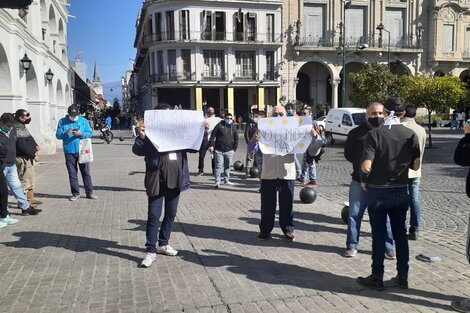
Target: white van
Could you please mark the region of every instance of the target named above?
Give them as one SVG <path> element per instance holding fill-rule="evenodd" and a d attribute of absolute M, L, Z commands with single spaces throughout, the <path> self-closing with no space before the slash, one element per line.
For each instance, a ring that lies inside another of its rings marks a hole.
<path fill-rule="evenodd" d="M 349 131 L 366 121 L 365 114 L 366 110 L 363 108 L 333 108 L 329 110 L 329 111 L 325 120 L 325 138 L 329 144 L 334 144 L 335 139 L 346 139 Z"/>

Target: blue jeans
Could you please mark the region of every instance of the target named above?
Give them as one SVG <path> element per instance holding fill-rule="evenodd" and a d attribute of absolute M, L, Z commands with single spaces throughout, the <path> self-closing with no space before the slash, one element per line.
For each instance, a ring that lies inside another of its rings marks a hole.
<path fill-rule="evenodd" d="M 156 253 L 157 232 L 158 234 L 158 240 L 159 246 L 163 246 L 168 245 L 171 234 L 172 228 L 176 215 L 180 192 L 180 189 L 170 189 L 162 188 L 158 196 L 148 197 L 148 217 L 146 229 L 146 252 L 151 253 Z M 165 211 L 161 226 L 159 230 L 160 222 L 160 218 L 162 211 L 163 205 L 164 203 Z"/>
<path fill-rule="evenodd" d="M 254 157 L 256 164 L 257 167 L 259 171 L 259 178 L 261 179 L 262 170 L 263 164 L 263 155 L 261 151 L 259 150 L 255 153 Z"/>
<path fill-rule="evenodd" d="M 261 234 L 270 234 L 274 226 L 275 214 L 276 210 L 277 194 L 279 191 L 279 223 L 283 233 L 290 231 L 294 231 L 293 218 L 293 210 L 294 190 L 295 180 L 287 180 L 279 179 L 271 180 L 261 179 L 261 220 L 259 226 Z"/>
<path fill-rule="evenodd" d="M 397 267 L 398 277 L 405 279 L 408 278 L 409 247 L 406 232 L 406 216 L 408 208 L 408 196 L 407 187 L 375 188 L 368 186 L 368 209 L 372 231 L 372 276 L 376 278 L 383 279 L 384 269 L 384 258 L 385 248 L 383 243 L 386 236 L 386 224 L 387 214 L 390 218 L 391 226 L 395 242 L 397 262 Z"/>
<path fill-rule="evenodd" d="M 300 174 L 301 179 L 305 180 L 307 177 L 307 170 L 309 178 L 308 181 L 312 182 L 316 182 L 317 178 L 316 171 L 316 165 L 314 160 L 313 159 L 311 164 L 309 164 L 307 163 L 306 158 L 306 154 L 304 154 L 304 157 L 303 162 L 301 176 Z"/>
<path fill-rule="evenodd" d="M 410 223 L 409 232 L 412 233 L 419 232 L 420 210 L 421 210 L 420 205 L 419 189 L 420 183 L 420 177 L 416 178 L 410 178 L 408 181 L 409 204 L 410 210 Z"/>
<path fill-rule="evenodd" d="M 8 186 L 22 209 L 24 210 L 29 208 L 29 204 L 22 188 L 21 183 L 18 176 L 18 172 L 16 164 L 12 164 L 14 165 L 6 165 L 4 169 L 4 174 L 6 178 Z"/>
<path fill-rule="evenodd" d="M 356 181 L 352 180 L 350 185 L 349 192 L 349 204 L 348 213 L 349 217 L 348 222 L 347 236 L 346 245 L 347 249 L 354 248 L 356 250 L 359 242 L 361 224 L 364 212 L 367 206 L 367 191 L 362 190 L 360 183 Z M 386 250 L 390 250 L 394 248 L 393 244 L 393 237 L 389 217 L 387 216 L 386 232 L 385 247 Z"/>
<path fill-rule="evenodd" d="M 301 165 L 298 159 L 296 154 L 294 154 L 294 156 L 295 168 L 297 177 L 300 177 L 301 175 L 301 169 L 302 171 Z"/>
<path fill-rule="evenodd" d="M 82 177 L 86 194 L 88 196 L 93 194 L 93 188 L 90 171 L 90 167 L 89 163 L 84 163 L 82 164 L 78 163 L 78 154 L 65 154 L 66 165 L 68 172 L 69 180 L 70 184 L 71 192 L 73 196 L 79 196 L 80 194 L 79 184 L 78 177 L 78 171 L 77 166 L 79 167 Z"/>
<path fill-rule="evenodd" d="M 216 183 L 220 183 L 220 177 L 223 169 L 224 173 L 224 179 L 226 182 L 230 180 L 230 164 L 234 154 L 233 150 L 225 152 L 223 152 L 215 150 L 215 156 L 216 160 L 215 169 L 215 179 Z"/>

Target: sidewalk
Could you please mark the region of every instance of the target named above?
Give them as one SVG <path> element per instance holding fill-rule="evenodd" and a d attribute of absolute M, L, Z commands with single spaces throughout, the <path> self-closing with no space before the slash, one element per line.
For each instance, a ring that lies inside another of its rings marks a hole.
<path fill-rule="evenodd" d="M 74 202 L 67 201 L 70 193 L 63 154 L 44 156 L 37 168 L 38 178 L 37 197 L 44 201 L 42 213 L 37 216 L 19 217 L 19 224 L 0 229 L 0 312 L 285 312 L 451 312 L 450 302 L 458 296 L 470 296 L 470 268 L 464 254 L 469 204 L 463 190 L 466 170 L 452 165 L 452 149 L 460 135 L 441 132 L 434 133 L 435 143 L 439 148 L 426 150 L 422 192 L 423 201 L 422 228 L 419 241 L 410 241 L 410 290 L 388 288 L 383 292 L 367 290 L 356 283 L 356 277 L 370 275 L 371 255 L 370 229 L 367 214 L 363 222 L 361 244 L 357 256 L 352 259 L 344 258 L 346 226 L 339 217 L 343 201 L 347 200 L 350 166 L 342 156 L 342 146 L 329 147 L 318 167 L 319 178 L 318 199 L 312 204 L 302 204 L 299 200 L 300 185 L 296 186 L 295 216 L 296 242 L 285 241 L 276 222 L 272 240 L 258 241 L 259 204 L 258 180 L 244 179 L 242 174 L 232 172 L 236 186 L 213 188 L 213 178 L 207 174 L 197 178 L 197 154 L 190 155 L 190 164 L 192 188 L 182 194 L 170 244 L 180 252 L 176 257 L 158 255 L 155 263 L 148 270 L 137 267 L 144 255 L 147 198 L 143 187 L 144 161 L 131 153 L 132 140 L 118 141 L 120 136 L 130 136 L 130 132 L 116 131 L 114 140 L 109 146 L 94 138 L 95 161 L 92 166 L 92 176 L 98 200 L 80 199 Z M 442 258 L 442 262 L 426 263 L 414 259 L 421 252 L 434 252 Z M 386 261 L 386 281 L 396 274 L 394 261 Z M 242 144 L 233 161 L 244 159 Z M 206 172 L 210 172 L 210 160 L 206 157 Z M 19 214 L 19 209 L 9 208 L 12 213 Z"/>

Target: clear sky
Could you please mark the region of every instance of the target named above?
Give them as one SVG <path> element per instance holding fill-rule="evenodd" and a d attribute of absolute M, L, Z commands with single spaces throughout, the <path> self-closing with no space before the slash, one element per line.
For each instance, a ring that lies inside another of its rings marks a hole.
<path fill-rule="evenodd" d="M 93 67 L 96 60 L 102 83 L 119 81 L 124 74 L 126 70 L 132 63 L 129 59 L 135 59 L 135 50 L 133 46 L 135 35 L 135 25 L 138 13 L 142 6 L 142 0 L 70 0 L 69 14 L 75 17 L 69 17 L 68 24 L 68 54 L 70 61 L 75 60 L 77 51 L 80 51 L 82 60 L 87 63 L 88 71 L 88 78 L 92 79 L 93 73 Z"/>

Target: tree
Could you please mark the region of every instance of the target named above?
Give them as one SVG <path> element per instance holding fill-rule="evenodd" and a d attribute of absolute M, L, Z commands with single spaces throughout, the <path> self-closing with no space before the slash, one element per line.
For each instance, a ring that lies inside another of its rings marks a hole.
<path fill-rule="evenodd" d="M 350 98 L 356 106 L 365 107 L 372 101 L 377 101 L 382 103 L 389 97 L 398 95 L 400 87 L 399 80 L 399 76 L 391 73 L 388 66 L 383 64 L 371 63 L 373 64 L 366 64 L 361 71 L 354 73 L 350 73 L 348 77 L 352 87 L 351 91 Z"/>
<path fill-rule="evenodd" d="M 464 99 L 466 92 L 464 83 L 461 82 L 458 77 L 450 76 L 435 77 L 427 75 L 422 75 L 420 76 L 410 76 L 402 77 L 402 86 L 401 95 L 409 105 L 426 108 L 428 112 L 428 121 L 429 147 L 432 148 L 431 115 L 433 111 L 443 111 L 455 106 Z"/>

